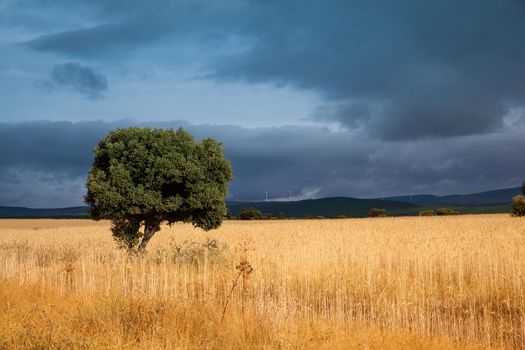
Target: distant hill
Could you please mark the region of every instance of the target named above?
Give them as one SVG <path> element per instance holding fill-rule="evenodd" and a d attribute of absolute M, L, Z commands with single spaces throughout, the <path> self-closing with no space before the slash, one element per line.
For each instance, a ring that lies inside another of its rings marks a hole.
<path fill-rule="evenodd" d="M 512 197 L 518 194 L 521 194 L 521 187 L 514 187 L 516 188 L 511 188 L 496 190 L 464 195 L 454 195 L 440 196 L 424 194 L 422 195 L 404 196 L 390 197 L 384 199 L 388 200 L 407 203 L 424 206 L 450 206 L 473 207 L 492 206 L 505 205 L 510 203 Z"/>
<path fill-rule="evenodd" d="M 260 202 L 227 202 L 227 204 L 233 214 L 237 215 L 243 207 L 252 207 L 258 209 L 266 215 L 270 215 L 274 216 L 283 215 L 286 217 L 295 217 L 320 216 L 332 218 L 344 215 L 348 217 L 366 217 L 371 208 L 384 208 L 393 214 L 398 215 L 412 215 L 417 214 L 421 207 L 417 205 L 406 203 L 387 200 L 371 199 L 362 199 L 343 197 L 333 197 L 328 198 L 283 202 L 270 201 Z"/>
<path fill-rule="evenodd" d="M 511 188 L 465 195 L 451 195 L 445 196 L 423 195 L 390 197 L 383 199 L 363 199 L 344 197 L 336 197 L 286 202 L 278 201 L 251 202 L 237 201 L 227 201 L 227 205 L 233 215 L 237 215 L 243 207 L 253 207 L 258 209 L 268 216 L 303 217 L 312 217 L 321 216 L 329 218 L 334 218 L 343 215 L 349 217 L 366 217 L 371 208 L 385 208 L 392 214 L 398 216 L 416 215 L 420 211 L 426 209 L 434 209 L 440 207 L 453 207 L 461 213 L 509 213 L 511 198 L 515 195 L 521 193 L 521 187 Z M 0 206 L 0 218 L 88 218 L 88 208 L 83 206 L 66 208 L 35 209 L 22 207 L 12 207 Z"/>

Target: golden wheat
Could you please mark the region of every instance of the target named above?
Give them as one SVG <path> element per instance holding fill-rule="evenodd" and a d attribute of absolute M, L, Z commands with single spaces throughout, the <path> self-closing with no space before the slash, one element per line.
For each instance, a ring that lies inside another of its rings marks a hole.
<path fill-rule="evenodd" d="M 206 233 L 183 224 L 163 228 L 152 240 L 148 254 L 142 257 L 132 257 L 115 248 L 107 222 L 96 223 L 85 220 L 0 220 L 0 348 L 378 348 L 525 348 L 525 220 L 504 215 L 480 215 L 475 216 L 321 220 L 260 221 L 251 222 L 228 221 L 218 230 Z M 207 249 L 207 237 L 226 244 L 227 249 Z M 204 243 L 199 245 L 181 244 L 185 241 Z"/>

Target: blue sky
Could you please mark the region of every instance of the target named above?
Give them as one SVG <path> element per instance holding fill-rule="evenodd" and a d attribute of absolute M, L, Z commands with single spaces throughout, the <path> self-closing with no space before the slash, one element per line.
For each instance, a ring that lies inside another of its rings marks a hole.
<path fill-rule="evenodd" d="M 472 192 L 519 185 L 525 176 L 525 4 L 518 0 L 354 1 L 277 1 L 233 0 L 229 1 L 55 0 L 4 0 L 0 4 L 0 143 L 2 151 L 0 169 L 0 204 L 44 207 L 81 205 L 85 177 L 91 161 L 91 150 L 109 129 L 130 125 L 188 128 L 198 138 L 211 135 L 224 142 L 226 153 L 233 163 L 235 179 L 230 188 L 230 199 L 262 199 L 267 188 L 271 198 L 288 197 L 288 191 L 294 191 L 296 199 L 335 196 L 380 197 L 399 194 Z"/>

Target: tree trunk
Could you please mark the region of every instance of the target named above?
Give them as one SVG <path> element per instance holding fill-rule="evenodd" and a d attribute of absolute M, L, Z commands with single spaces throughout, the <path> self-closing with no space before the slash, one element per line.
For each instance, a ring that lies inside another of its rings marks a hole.
<path fill-rule="evenodd" d="M 153 236 L 160 228 L 160 224 L 150 224 L 146 222 L 144 230 L 144 235 L 138 249 L 139 253 L 143 253 L 145 251 L 147 244 L 148 246 L 149 241 Z"/>

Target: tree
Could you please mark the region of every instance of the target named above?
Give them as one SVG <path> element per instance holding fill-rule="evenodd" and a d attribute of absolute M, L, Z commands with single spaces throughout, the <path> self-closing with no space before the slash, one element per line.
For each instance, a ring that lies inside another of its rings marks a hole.
<path fill-rule="evenodd" d="M 525 196 L 521 195 L 513 196 L 511 208 L 512 210 L 512 216 L 520 217 L 525 216 Z"/>
<path fill-rule="evenodd" d="M 221 144 L 210 138 L 206 138 L 199 142 L 194 141 L 192 135 L 181 128 L 176 131 L 171 130 L 130 127 L 112 131 L 100 142 L 94 152 L 94 160 L 86 181 L 87 193 L 85 200 L 90 207 L 91 217 L 96 220 L 111 219 L 113 235 L 117 242 L 131 250 L 138 246 L 138 251 L 143 252 L 153 235 L 160 230 L 161 223 L 166 222 L 170 225 L 178 221 L 190 223 L 197 227 L 207 230 L 219 227 L 226 212 L 225 200 L 229 183 L 232 178 L 231 164 L 224 157 Z"/>
<path fill-rule="evenodd" d="M 255 208 L 249 207 L 247 208 L 242 208 L 239 214 L 239 218 L 242 220 L 259 220 L 263 219 L 263 215 L 261 211 Z"/>
<path fill-rule="evenodd" d="M 436 210 L 436 215 L 441 216 L 458 215 L 459 215 L 459 212 L 453 209 L 449 208 L 440 208 Z"/>
<path fill-rule="evenodd" d="M 435 216 L 436 214 L 433 209 L 429 209 L 427 210 L 423 210 L 418 213 L 420 217 L 421 216 Z"/>
<path fill-rule="evenodd" d="M 379 208 L 372 208 L 369 212 L 368 217 L 387 217 L 391 216 L 389 212 L 385 209 Z"/>

